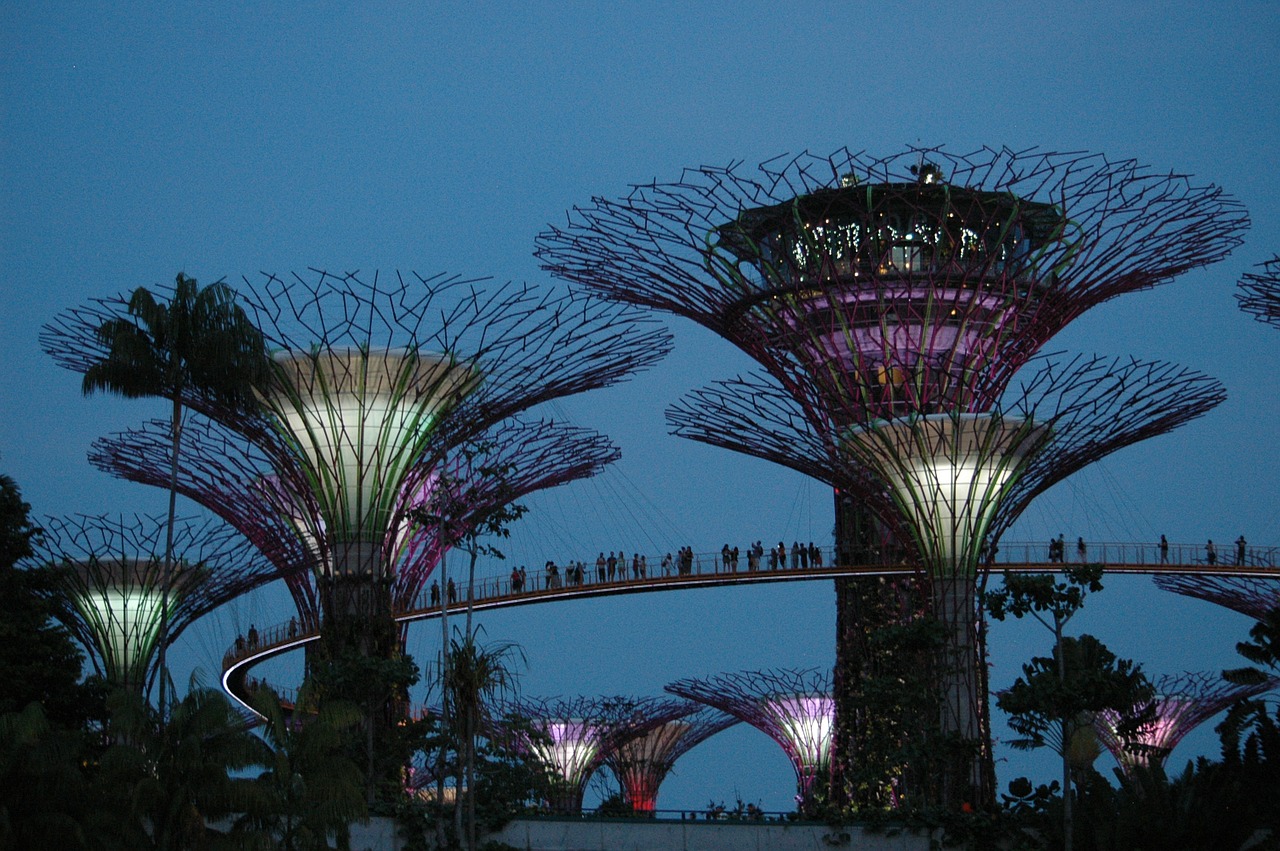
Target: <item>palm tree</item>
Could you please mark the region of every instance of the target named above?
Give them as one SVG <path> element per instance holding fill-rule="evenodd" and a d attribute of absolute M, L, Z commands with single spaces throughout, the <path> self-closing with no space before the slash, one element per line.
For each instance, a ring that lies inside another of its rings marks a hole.
<path fill-rule="evenodd" d="M 476 763 L 477 742 L 483 731 L 491 731 L 493 726 L 488 715 L 488 707 L 512 695 L 516 684 L 515 663 L 526 664 L 520 646 L 510 642 L 499 642 L 487 645 L 476 643 L 476 632 L 467 631 L 461 639 L 452 638 L 448 652 L 450 661 L 448 678 L 444 681 L 445 701 L 453 710 L 452 721 L 460 757 L 455 788 L 460 792 L 465 789 L 466 806 L 465 831 L 465 847 L 473 851 L 476 847 L 476 806 L 477 802 Z M 455 802 L 455 825 L 461 820 L 461 795 Z"/>
<path fill-rule="evenodd" d="M 254 694 L 253 707 L 264 719 L 260 732 L 267 749 L 264 772 L 253 781 L 258 795 L 251 810 L 237 822 L 237 829 L 246 828 L 259 837 L 268 837 L 271 848 L 293 851 L 330 848 L 329 837 L 334 836 L 340 849 L 348 847 L 350 822 L 367 817 L 361 768 L 343 750 L 348 731 L 359 726 L 362 717 L 359 706 L 341 701 L 328 701 L 315 710 L 305 685 L 291 712 L 286 712 L 274 690 L 264 688 Z"/>
<path fill-rule="evenodd" d="M 253 781 L 242 773 L 266 762 L 266 747 L 221 692 L 194 683 L 166 720 L 159 717 L 137 694 L 119 690 L 111 698 L 112 716 L 108 731 L 113 743 L 103 752 L 97 776 L 99 789 L 108 800 L 103 806 L 111 809 L 126 847 L 145 847 L 160 850 L 212 847 L 240 847 L 237 840 L 225 837 L 209 825 L 243 811 L 254 801 Z"/>
<path fill-rule="evenodd" d="M 179 272 L 170 301 L 159 300 L 143 286 L 133 291 L 127 306 L 128 316 L 108 319 L 96 330 L 99 341 L 106 349 L 105 355 L 85 371 L 81 389 L 86 396 L 102 390 L 131 398 L 158 396 L 172 400 L 171 429 L 172 449 L 159 654 L 159 706 L 162 717 L 165 711 L 165 656 L 167 640 L 168 588 L 171 579 L 173 538 L 184 402 L 195 396 L 216 404 L 242 406 L 254 404 L 254 387 L 262 383 L 269 373 L 263 336 L 236 302 L 235 292 L 221 280 L 201 289 L 197 281 Z"/>

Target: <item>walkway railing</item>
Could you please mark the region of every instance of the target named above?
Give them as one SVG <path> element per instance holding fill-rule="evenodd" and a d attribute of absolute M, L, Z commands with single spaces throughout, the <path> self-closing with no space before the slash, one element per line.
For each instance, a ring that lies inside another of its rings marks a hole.
<path fill-rule="evenodd" d="M 775 545 L 772 557 L 768 549 L 758 559 L 740 551 L 737 560 L 720 552 L 689 554 L 682 561 L 673 554 L 669 564 L 661 557 L 638 564 L 627 559 L 625 570 L 617 563 L 612 574 L 592 561 L 542 567 L 538 570 L 477 577 L 472 607 L 480 610 L 565 599 L 644 592 L 683 587 L 824 579 L 852 575 L 898 575 L 914 573 L 916 568 L 890 553 L 850 553 L 839 565 L 833 548 L 786 548 L 785 558 Z M 1112 542 L 1087 543 L 1082 557 L 1077 542 L 1065 541 L 1061 560 L 1051 559 L 1048 543 L 1001 543 L 992 562 L 991 571 L 1052 572 L 1077 563 L 1101 564 L 1111 573 L 1180 573 L 1269 576 L 1280 579 L 1280 547 L 1246 547 L 1242 560 L 1234 544 L 1223 545 L 1212 560 L 1204 545 Z M 243 688 L 246 670 L 259 661 L 316 640 L 319 632 L 295 620 L 251 632 L 248 637 L 240 636 L 223 658 L 223 685 L 229 692 L 232 679 Z M 455 580 L 452 596 L 447 587 L 424 588 L 411 607 L 395 616 L 400 623 L 437 617 L 443 613 L 442 596 L 450 612 L 460 613 L 467 605 L 467 588 Z"/>

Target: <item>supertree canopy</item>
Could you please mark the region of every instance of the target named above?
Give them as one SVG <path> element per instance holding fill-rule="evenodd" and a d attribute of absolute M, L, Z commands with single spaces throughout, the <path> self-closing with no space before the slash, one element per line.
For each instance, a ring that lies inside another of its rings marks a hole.
<path fill-rule="evenodd" d="M 527 698 L 508 704 L 501 713 L 504 717 L 518 719 L 520 723 L 511 725 L 505 734 L 515 737 L 517 746 L 534 756 L 543 769 L 543 795 L 547 806 L 552 812 L 570 814 L 580 812 L 586 786 L 592 775 L 619 746 L 686 712 L 686 708 L 673 702 L 647 698 L 606 697 L 539 700 Z"/>
<path fill-rule="evenodd" d="M 1163 590 L 1212 602 L 1231 609 L 1259 621 L 1265 620 L 1270 612 L 1280 610 L 1280 577 L 1272 578 L 1205 575 L 1171 574 L 1154 577 L 1154 584 Z"/>
<path fill-rule="evenodd" d="M 791 761 L 797 777 L 797 799 L 803 811 L 815 804 L 816 784 L 829 771 L 835 710 L 829 674 L 815 670 L 772 670 L 719 675 L 704 679 L 678 680 L 666 686 L 666 691 L 714 707 L 762 731 L 781 746 Z"/>
<path fill-rule="evenodd" d="M 1260 321 L 1280 328 L 1280 255 L 1257 266 L 1258 271 L 1244 274 L 1238 285 L 1239 291 L 1236 296 L 1242 310 L 1252 315 Z"/>
<path fill-rule="evenodd" d="M 215 491 L 231 478 L 240 482 L 240 492 L 256 487 L 253 522 L 295 531 L 283 549 L 292 570 L 310 563 L 319 582 L 321 606 L 326 618 L 369 617 L 389 624 L 396 555 L 405 546 L 409 512 L 424 500 L 434 478 L 446 471 L 456 451 L 511 417 L 542 402 L 610 384 L 664 356 L 670 335 L 632 309 L 577 292 L 543 292 L 531 286 L 447 277 L 315 274 L 286 279 L 268 275 L 255 286 L 247 282 L 242 301 L 271 351 L 269 377 L 256 406 L 227 406 L 191 386 L 182 401 L 193 413 L 189 428 L 204 432 L 206 452 L 197 464 L 215 468 L 224 463 L 237 469 L 215 477 L 216 486 L 203 485 L 194 471 L 186 476 L 190 495 L 217 510 L 239 512 L 236 502 Z M 41 333 L 43 346 L 62 365 L 82 372 L 104 355 L 97 329 L 110 319 L 128 318 L 126 299 L 119 296 L 63 313 Z M 101 450 L 104 466 L 137 479 L 153 478 L 159 447 L 143 451 L 117 443 Z M 226 462 L 215 453 L 224 446 L 234 453 Z M 147 440 L 135 432 L 122 442 Z M 588 467 L 608 453 L 596 452 Z"/>
<path fill-rule="evenodd" d="M 1248 218 L 1240 204 L 1214 187 L 1195 187 L 1185 176 L 1156 174 L 1132 161 L 1111 162 L 1103 156 L 985 149 L 959 156 L 939 148 L 911 149 L 881 159 L 843 149 L 828 157 L 805 155 L 766 162 L 753 172 L 738 165 L 689 169 L 676 182 L 639 185 L 623 200 L 598 198 L 538 238 L 538 255 L 552 272 L 618 299 L 689 317 L 736 344 L 788 386 L 788 374 L 799 370 L 818 386 L 813 417 L 847 423 L 868 415 L 985 410 L 999 398 L 1013 374 L 1061 328 L 1094 305 L 1124 293 L 1151 287 L 1221 258 L 1239 243 Z"/>
<path fill-rule="evenodd" d="M 411 511 L 397 511 L 398 523 L 392 530 L 391 607 L 397 613 L 423 606 L 423 589 L 445 550 L 441 537 L 456 539 L 476 515 L 534 492 L 593 474 L 618 457 L 618 450 L 600 434 L 559 423 L 512 418 L 507 418 L 456 449 L 445 462 L 430 469 L 417 464 L 410 472 L 410 480 L 420 483 L 412 495 L 412 506 L 427 505 L 443 486 L 460 510 L 441 524 L 417 523 Z M 180 491 L 224 517 L 270 557 L 292 593 L 304 631 L 320 627 L 318 579 L 331 573 L 324 519 L 313 503 L 281 490 L 274 476 L 260 474 L 267 461 L 252 442 L 210 420 L 189 427 L 179 483 Z M 89 454 L 92 464 L 128 479 L 162 487 L 168 480 L 168 440 L 163 423 L 158 423 L 97 441 Z"/>
<path fill-rule="evenodd" d="M 758 362 L 764 374 L 721 384 L 668 411 L 677 433 L 778 461 L 837 486 L 837 553 L 910 550 L 930 580 L 933 609 L 958 644 L 938 666 L 948 704 L 941 732 L 980 742 L 988 738 L 976 623 L 976 579 L 1020 493 L 1030 496 L 1093 457 L 1203 413 L 1222 392 L 1207 381 L 1184 409 L 1173 394 L 1182 382 L 1153 380 L 1125 395 L 1162 401 L 1137 405 L 1139 423 L 1115 426 L 1095 416 L 1092 429 L 1075 428 L 1075 454 L 1063 462 L 1045 461 L 1062 419 L 1015 415 L 1010 407 L 1045 394 L 1045 387 L 1013 391 L 1014 376 L 1070 321 L 1101 301 L 1168 281 L 1180 273 L 1220 259 L 1239 243 L 1248 218 L 1240 205 L 1217 189 L 1100 156 L 984 149 L 967 155 L 915 148 L 883 159 L 847 151 L 767 162 L 752 173 L 740 167 L 691 169 L 676 182 L 639 185 L 623 200 L 597 199 L 539 237 L 538 255 L 552 272 L 617 299 L 689 317 L 724 337 Z M 855 639 L 866 607 L 857 580 L 838 580 L 837 652 L 838 769 L 851 762 L 850 706 L 840 697 L 868 662 Z M 989 771 L 977 766 L 945 787 L 951 803 L 992 797 Z M 1068 380 L 1118 383 L 1109 372 L 1069 363 Z M 1144 369 L 1154 374 L 1166 367 L 1120 368 L 1119 383 Z"/>
<path fill-rule="evenodd" d="M 59 620 L 82 642 L 97 673 L 112 683 L 141 692 L 157 674 L 155 653 L 160 634 L 162 615 L 168 607 L 168 634 L 172 640 L 203 614 L 261 582 L 271 571 L 271 565 L 234 531 L 218 521 L 180 521 L 174 533 L 175 568 L 170 572 L 166 589 L 164 562 L 166 523 L 164 518 L 82 516 L 46 519 L 43 523 L 44 534 L 33 540 L 34 555 L 28 560 L 31 565 L 51 570 L 55 580 L 54 604 Z"/>
<path fill-rule="evenodd" d="M 643 734 L 622 743 L 606 755 L 604 762 L 619 781 L 624 799 L 637 814 L 651 814 L 655 811 L 659 788 L 677 760 L 691 749 L 713 735 L 737 723 L 739 719 L 711 707 L 691 701 L 657 701 L 641 710 L 647 715 L 666 718 Z"/>
<path fill-rule="evenodd" d="M 1126 737 L 1119 728 L 1120 713 L 1106 709 L 1095 717 L 1094 726 L 1100 740 L 1127 774 L 1140 767 L 1163 766 L 1169 755 L 1182 739 L 1197 726 L 1240 700 L 1251 698 L 1276 688 L 1277 682 L 1273 677 L 1255 684 L 1234 684 L 1227 681 L 1218 673 L 1187 673 L 1178 676 L 1166 675 L 1155 680 L 1154 718 L 1133 734 Z"/>

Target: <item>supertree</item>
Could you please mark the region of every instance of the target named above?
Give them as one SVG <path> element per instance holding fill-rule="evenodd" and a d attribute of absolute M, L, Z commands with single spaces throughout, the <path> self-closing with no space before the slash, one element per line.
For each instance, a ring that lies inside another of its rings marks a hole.
<path fill-rule="evenodd" d="M 560 423 L 507 418 L 458 448 L 444 463 L 418 473 L 419 485 L 413 505 L 427 504 L 438 491 L 443 476 L 453 501 L 464 509 L 448 519 L 450 530 L 443 530 L 440 524 L 415 523 L 408 512 L 393 533 L 390 603 L 395 614 L 423 605 L 423 589 L 445 551 L 440 536 L 466 528 L 470 517 L 533 492 L 591 475 L 618 457 L 618 450 L 600 434 Z M 320 623 L 318 580 L 331 569 L 319 543 L 324 539 L 324 518 L 301 504 L 286 515 L 278 509 L 290 496 L 280 493 L 275 476 L 261 474 L 268 461 L 253 443 L 222 425 L 207 420 L 188 426 L 186 455 L 179 475 L 179 491 L 224 517 L 270 558 L 292 594 L 302 631 L 315 631 Z M 168 482 L 167 440 L 163 423 L 157 423 L 97 441 L 90 451 L 90 462 L 123 478 L 157 486 Z"/>
<path fill-rule="evenodd" d="M 505 730 L 494 732 L 512 738 L 516 747 L 532 755 L 542 769 L 542 792 L 546 806 L 553 812 L 567 814 L 580 813 L 587 782 L 615 749 L 682 713 L 686 708 L 673 702 L 649 698 L 604 697 L 549 699 L 524 698 L 505 704 L 499 714 L 508 719 Z"/>
<path fill-rule="evenodd" d="M 183 520 L 174 531 L 175 570 L 170 573 L 168 595 L 164 594 L 166 518 L 145 516 L 121 517 L 79 515 L 65 518 L 47 518 L 42 524 L 44 534 L 33 541 L 34 554 L 28 561 L 32 566 L 49 569 L 54 579 L 53 603 L 59 619 L 84 646 L 96 672 L 110 683 L 142 693 L 156 677 L 168 674 L 157 669 L 157 652 L 164 598 L 168 599 L 168 637 L 175 640 L 193 621 L 272 575 L 272 566 L 232 529 L 217 520 Z"/>
<path fill-rule="evenodd" d="M 711 706 L 761 730 L 781 746 L 791 762 L 797 776 L 797 800 L 802 811 L 809 812 L 817 802 L 821 784 L 829 773 L 835 709 L 830 674 L 816 670 L 779 670 L 720 674 L 706 679 L 684 679 L 668 684 L 666 690 L 681 697 Z"/>
<path fill-rule="evenodd" d="M 315 271 L 310 277 L 266 275 L 255 287 L 247 281 L 241 300 L 272 351 L 268 386 L 260 388 L 258 406 L 231 408 L 190 387 L 185 402 L 194 424 L 207 421 L 208 447 L 239 442 L 235 463 L 257 470 L 243 484 L 257 483 L 264 502 L 274 510 L 271 528 L 292 530 L 290 566 L 313 565 L 326 639 L 375 657 L 393 652 L 392 589 L 397 550 L 404 540 L 406 517 L 458 449 L 507 419 L 542 402 L 612 383 L 662 357 L 670 346 L 668 333 L 633 311 L 580 293 L 543 291 L 531 286 L 447 276 L 362 276 Z M 81 372 L 101 357 L 103 345 L 96 332 L 107 320 L 128 315 L 121 296 L 62 313 L 41 333 L 43 347 L 62 365 Z M 222 494 L 192 488 L 192 497 L 208 499 L 213 510 L 238 511 Z M 203 462 L 217 466 L 221 460 L 209 453 Z"/>
<path fill-rule="evenodd" d="M 1259 321 L 1280 328 L 1280 255 L 1260 264 L 1256 267 L 1259 271 L 1244 274 L 1238 284 L 1239 291 L 1236 295 L 1241 309 Z"/>
<path fill-rule="evenodd" d="M 1127 737 L 1119 728 L 1120 713 L 1106 709 L 1094 718 L 1094 727 L 1102 744 L 1110 751 L 1126 774 L 1131 774 L 1137 769 L 1163 765 L 1177 744 L 1197 726 L 1238 701 L 1254 697 L 1277 687 L 1275 678 L 1254 684 L 1234 684 L 1222 678 L 1220 673 L 1187 673 L 1180 675 L 1166 675 L 1155 680 L 1154 718 Z"/>
<path fill-rule="evenodd" d="M 1207 575 L 1172 574 L 1155 577 L 1154 584 L 1163 590 L 1208 601 L 1231 609 L 1259 621 L 1265 620 L 1269 613 L 1280 609 L 1280 578 L 1238 577 Z"/>
<path fill-rule="evenodd" d="M 604 763 L 618 779 L 625 802 L 638 814 L 651 814 L 655 811 L 659 788 L 680 757 L 711 736 L 737 723 L 738 719 L 717 709 L 691 701 L 660 701 L 642 709 L 646 715 L 659 715 L 666 719 L 655 724 L 646 732 L 620 744 L 605 756 Z"/>
<path fill-rule="evenodd" d="M 784 463 L 837 486 L 837 550 L 842 556 L 907 549 L 929 578 L 930 602 L 959 645 L 951 661 L 981 644 L 971 628 L 983 552 L 996 541 L 982 526 L 998 512 L 1000 492 L 1013 488 L 1051 432 L 1000 413 L 1014 376 L 1067 323 L 1101 301 L 1150 287 L 1222 257 L 1237 244 L 1248 219 L 1240 206 L 1214 187 L 1197 188 L 1182 176 L 1155 174 L 1131 161 L 1111 162 L 1100 156 L 984 149 L 964 156 L 937 149 L 911 149 L 883 159 L 849 152 L 765 162 L 753 175 L 736 166 L 687 170 L 678 182 L 636 186 L 628 197 L 572 211 L 567 225 L 541 234 L 538 253 L 550 270 L 615 298 L 688 317 L 726 338 L 762 365 L 763 374 L 723 384 L 670 413 L 680 433 Z M 876 663 L 864 653 L 871 585 L 843 579 L 837 583 L 837 769 L 842 770 L 861 735 L 857 708 L 844 699 Z M 970 708 L 952 706 L 942 719 L 943 732 L 985 741 L 985 692 L 977 659 L 960 663 L 974 685 L 943 688 Z M 729 410 L 753 437 L 719 437 Z M 952 784 L 951 802 L 971 799 L 963 781 Z M 967 780 L 983 786 L 982 773 L 970 768 Z M 797 446 L 789 443 L 797 429 L 809 438 Z"/>

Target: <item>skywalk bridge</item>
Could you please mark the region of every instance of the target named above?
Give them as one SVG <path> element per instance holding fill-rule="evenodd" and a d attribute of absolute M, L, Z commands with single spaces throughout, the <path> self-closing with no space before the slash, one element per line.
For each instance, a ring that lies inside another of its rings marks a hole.
<path fill-rule="evenodd" d="M 819 580 L 855 576 L 908 576 L 917 572 L 916 566 L 882 557 L 873 563 L 839 564 L 831 548 L 819 549 L 819 559 L 801 558 L 788 548 L 785 559 L 772 559 L 768 549 L 753 570 L 745 553 L 741 553 L 736 562 L 719 552 L 695 554 L 684 569 L 677 561 L 665 568 L 660 557 L 635 570 L 631 560 L 619 561 L 612 576 L 606 570 L 602 577 L 594 560 L 547 566 L 527 572 L 522 583 L 509 572 L 476 578 L 471 606 L 474 612 L 548 602 L 682 589 Z M 1212 563 L 1204 545 L 1169 544 L 1165 550 L 1155 543 L 1087 543 L 1082 559 L 1074 541 L 1067 540 L 1061 560 L 1050 560 L 1048 543 L 1000 543 L 989 573 L 1048 573 L 1084 563 L 1101 565 L 1108 574 L 1158 575 L 1175 574 L 1258 577 L 1280 579 L 1280 547 L 1247 547 L 1241 560 L 1233 543 L 1220 546 Z M 247 672 L 259 663 L 319 640 L 319 632 L 301 629 L 295 620 L 256 632 L 256 641 L 239 638 L 223 659 L 222 688 L 244 705 L 250 684 Z M 450 598 L 447 584 L 436 592 L 443 599 L 433 601 L 431 589 L 424 587 L 419 605 L 394 616 L 402 624 L 462 613 L 468 605 L 466 584 L 453 575 L 456 593 Z"/>

